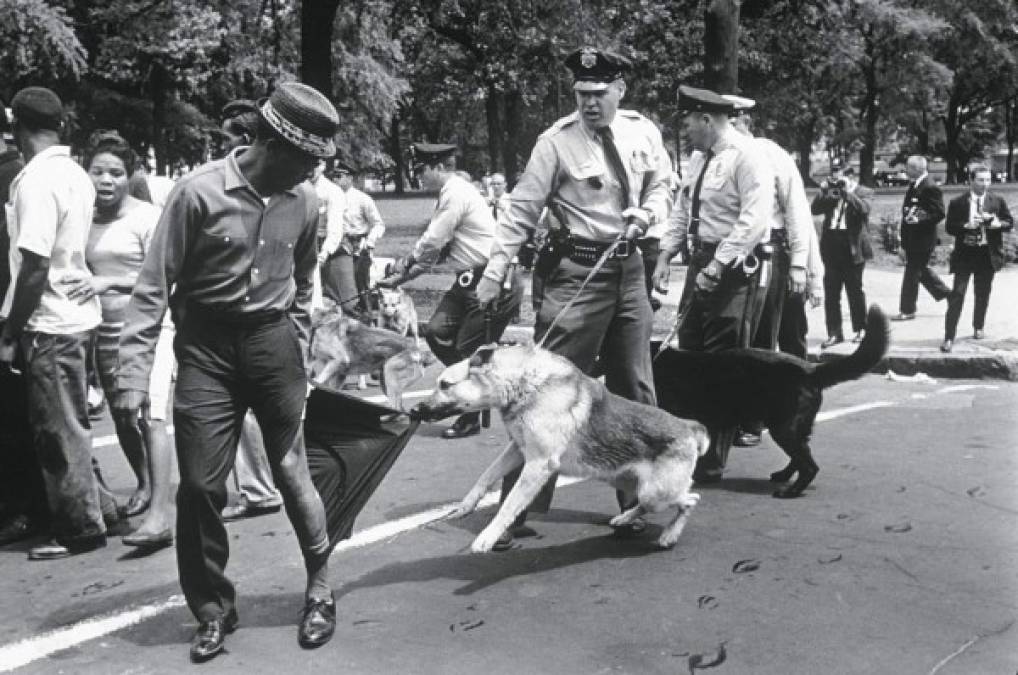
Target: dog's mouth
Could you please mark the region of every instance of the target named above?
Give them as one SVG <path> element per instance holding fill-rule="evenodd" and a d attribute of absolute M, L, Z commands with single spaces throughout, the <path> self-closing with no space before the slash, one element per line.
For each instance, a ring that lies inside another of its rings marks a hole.
<path fill-rule="evenodd" d="M 440 420 L 455 415 L 462 414 L 467 411 L 461 406 L 454 402 L 449 402 L 438 404 L 432 404 L 424 402 L 419 404 L 412 409 L 411 414 L 419 419 L 431 422 Z"/>

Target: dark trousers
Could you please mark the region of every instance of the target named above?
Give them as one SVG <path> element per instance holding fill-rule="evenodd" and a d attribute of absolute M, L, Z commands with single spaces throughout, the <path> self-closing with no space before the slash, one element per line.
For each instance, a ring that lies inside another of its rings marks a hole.
<path fill-rule="evenodd" d="M 370 284 L 371 255 L 366 252 L 359 255 L 353 255 L 341 250 L 326 261 L 321 268 L 323 295 L 340 304 L 346 314 L 370 311 L 370 302 L 366 291 Z"/>
<path fill-rule="evenodd" d="M 966 250 L 955 262 L 952 292 L 948 300 L 948 307 L 945 320 L 945 339 L 954 340 L 970 279 L 974 277 L 974 299 L 973 328 L 979 330 L 984 328 L 986 315 L 995 271 L 989 259 L 989 251 L 984 248 L 970 252 Z"/>
<path fill-rule="evenodd" d="M 73 546 L 77 540 L 90 540 L 105 534 L 97 484 L 92 465 L 92 438 L 87 406 L 86 361 L 93 331 L 67 335 L 60 335 L 32 332 L 23 334 L 21 346 L 25 361 L 25 374 L 28 390 L 28 417 L 49 505 L 51 531 L 54 538 L 65 546 Z"/>
<path fill-rule="evenodd" d="M 625 259 L 611 259 L 591 280 L 577 298 L 577 290 L 592 269 L 564 258 L 545 281 L 541 307 L 535 323 L 535 343 L 545 339 L 544 348 L 565 357 L 586 374 L 591 373 L 598 358 L 609 391 L 634 401 L 655 405 L 656 401 L 649 345 L 653 326 L 653 315 L 646 290 L 645 269 L 641 255 L 634 254 Z M 532 508 L 546 512 L 552 498 L 556 477 L 553 476 L 535 499 Z M 502 498 L 511 490 L 520 473 L 519 469 L 505 476 L 502 487 Z M 576 301 L 554 326 L 550 325 L 574 296 Z M 621 507 L 628 500 L 620 493 L 616 494 Z M 524 511 L 516 523 L 522 523 L 526 515 Z"/>
<path fill-rule="evenodd" d="M 790 268 L 790 256 L 785 244 L 785 238 L 783 230 L 779 241 L 772 235 L 774 247 L 770 269 L 770 276 L 763 301 L 758 303 L 760 307 L 759 316 L 756 322 L 756 332 L 751 344 L 757 348 L 773 350 L 778 347 L 783 312 L 788 294 L 788 280 Z"/>
<path fill-rule="evenodd" d="M 696 277 L 713 256 L 713 249 L 692 256 L 687 274 L 683 296 L 690 298 L 688 310 L 678 334 L 680 348 L 697 351 L 714 352 L 732 348 L 749 347 L 756 328 L 753 321 L 759 317 L 758 303 L 762 302 L 765 289 L 759 289 L 759 271 L 748 276 L 738 269 L 726 269 L 718 286 L 712 293 L 704 294 L 694 289 Z M 724 469 L 731 445 L 738 431 L 736 426 L 718 429 L 710 429 L 711 443 L 707 453 L 697 461 L 697 472 L 717 472 Z"/>
<path fill-rule="evenodd" d="M 329 545 L 322 502 L 311 482 L 304 449 L 302 417 L 306 394 L 304 362 L 295 329 L 285 314 L 254 325 L 231 324 L 189 309 L 177 331 L 174 346 L 178 367 L 173 413 L 180 482 L 177 497 L 177 554 L 180 582 L 189 607 L 200 621 L 221 616 L 234 608 L 236 591 L 224 573 L 229 554 L 228 535 L 220 516 L 227 499 L 226 481 L 233 464 L 244 415 L 251 408 L 260 426 L 271 471 L 305 559 L 328 553 Z"/>
<path fill-rule="evenodd" d="M 841 294 L 843 288 L 847 296 L 851 323 L 853 332 L 857 332 L 865 329 L 866 311 L 866 301 L 863 289 L 863 275 L 866 262 L 854 263 L 847 240 L 842 245 L 834 246 L 827 250 L 823 260 L 825 266 L 824 283 L 825 302 L 824 300 L 826 326 L 828 335 L 843 337 L 841 302 Z M 835 232 L 828 232 L 827 237 L 835 236 Z"/>
<path fill-rule="evenodd" d="M 20 373 L 0 368 L 0 502 L 3 506 L 5 517 L 27 515 L 37 526 L 47 526 L 49 521 L 49 509 L 40 465 L 33 445 L 32 428 L 29 422 L 28 387 L 24 373 L 25 365 L 20 357 L 14 364 Z"/>
<path fill-rule="evenodd" d="M 465 288 L 455 281 L 450 289 L 446 292 L 428 323 L 426 340 L 433 354 L 447 367 L 468 357 L 480 346 L 489 341 L 497 341 L 517 312 L 523 295 L 523 286 L 521 276 L 518 272 L 513 278 L 512 289 L 503 291 L 499 299 L 493 304 L 490 325 L 490 336 L 486 336 L 485 312 L 478 304 L 475 290 L 476 286 Z"/>
<path fill-rule="evenodd" d="M 937 302 L 949 296 L 950 290 L 939 276 L 931 268 L 929 262 L 935 247 L 935 238 L 924 237 L 920 240 L 915 238 L 906 227 L 902 229 L 902 246 L 905 251 L 906 262 L 900 294 L 899 312 L 912 315 L 917 311 L 918 289 L 921 284 Z"/>
<path fill-rule="evenodd" d="M 807 299 L 803 294 L 788 293 L 783 308 L 778 336 L 778 342 L 779 350 L 803 359 L 807 358 L 808 348 L 807 338 L 808 330 L 808 322 L 805 307 Z"/>

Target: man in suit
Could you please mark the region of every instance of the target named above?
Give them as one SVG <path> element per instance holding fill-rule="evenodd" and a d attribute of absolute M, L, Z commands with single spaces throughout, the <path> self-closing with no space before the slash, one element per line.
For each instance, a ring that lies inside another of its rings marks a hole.
<path fill-rule="evenodd" d="M 955 236 L 955 246 L 950 259 L 950 271 L 954 276 L 945 322 L 945 338 L 940 350 L 951 352 L 970 277 L 974 277 L 975 307 L 973 317 L 974 339 L 984 338 L 983 330 L 994 274 L 1004 267 L 1003 232 L 1013 229 L 1013 220 L 1005 200 L 987 191 L 992 178 L 989 168 L 984 165 L 977 165 L 970 170 L 970 193 L 962 195 L 950 201 L 945 225 L 948 234 Z"/>
<path fill-rule="evenodd" d="M 902 212 L 901 231 L 901 244 L 905 254 L 906 267 L 901 286 L 899 313 L 893 320 L 904 321 L 915 319 L 918 290 L 920 283 L 938 302 L 948 297 L 950 290 L 928 264 L 937 242 L 936 226 L 944 217 L 943 198 L 940 190 L 928 175 L 926 158 L 919 156 L 910 156 L 906 165 L 906 172 L 912 182 L 905 195 Z"/>
<path fill-rule="evenodd" d="M 864 332 L 866 313 L 866 302 L 863 287 L 863 274 L 866 262 L 873 257 L 868 228 L 872 190 L 858 184 L 853 167 L 847 167 L 834 175 L 831 182 L 822 182 L 820 192 L 813 200 L 811 210 L 814 215 L 824 214 L 820 248 L 824 269 L 825 316 L 828 338 L 820 347 L 828 348 L 844 341 L 840 300 L 842 286 L 847 294 L 854 342 L 860 342 Z"/>

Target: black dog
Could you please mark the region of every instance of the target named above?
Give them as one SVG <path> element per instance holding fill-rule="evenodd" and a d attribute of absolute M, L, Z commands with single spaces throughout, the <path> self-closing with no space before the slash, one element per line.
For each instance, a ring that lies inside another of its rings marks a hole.
<path fill-rule="evenodd" d="M 872 305 L 868 312 L 865 337 L 852 355 L 830 362 L 814 364 L 790 355 L 759 349 L 735 349 L 712 353 L 665 349 L 653 363 L 658 406 L 674 415 L 699 421 L 711 431 L 728 427 L 748 428 L 761 424 L 769 430 L 772 437 L 791 459 L 788 465 L 770 476 L 773 482 L 787 482 L 798 472 L 795 482 L 774 492 L 775 498 L 799 497 L 820 471 L 811 454 L 809 443 L 815 418 L 822 404 L 822 391 L 831 386 L 860 377 L 878 364 L 886 352 L 889 344 L 889 322 L 878 306 Z"/>

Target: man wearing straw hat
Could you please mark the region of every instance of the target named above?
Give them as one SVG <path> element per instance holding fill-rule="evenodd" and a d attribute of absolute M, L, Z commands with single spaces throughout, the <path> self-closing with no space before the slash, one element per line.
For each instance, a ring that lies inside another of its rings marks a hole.
<path fill-rule="evenodd" d="M 229 540 L 220 515 L 226 500 L 226 486 L 245 412 L 252 409 L 263 432 L 267 454 L 303 555 L 307 574 L 306 600 L 298 634 L 299 644 L 310 649 L 330 640 L 335 627 L 335 603 L 326 577 L 330 547 L 323 504 L 310 479 L 303 440 L 302 419 L 306 393 L 305 361 L 310 327 L 310 306 L 316 259 L 317 197 L 305 181 L 320 159 L 334 156 L 338 116 L 332 104 L 319 92 L 301 83 L 285 83 L 261 106 L 255 141 L 183 177 L 174 189 L 166 205 L 128 307 L 120 347 L 119 393 L 113 407 L 134 411 L 145 398 L 155 343 L 164 311 L 170 307 L 178 324 L 175 351 L 179 369 L 173 409 L 180 478 L 176 540 L 180 580 L 187 604 L 201 624 L 191 644 L 191 660 L 204 661 L 223 651 L 224 637 L 238 626 L 234 587 L 225 574 Z"/>

